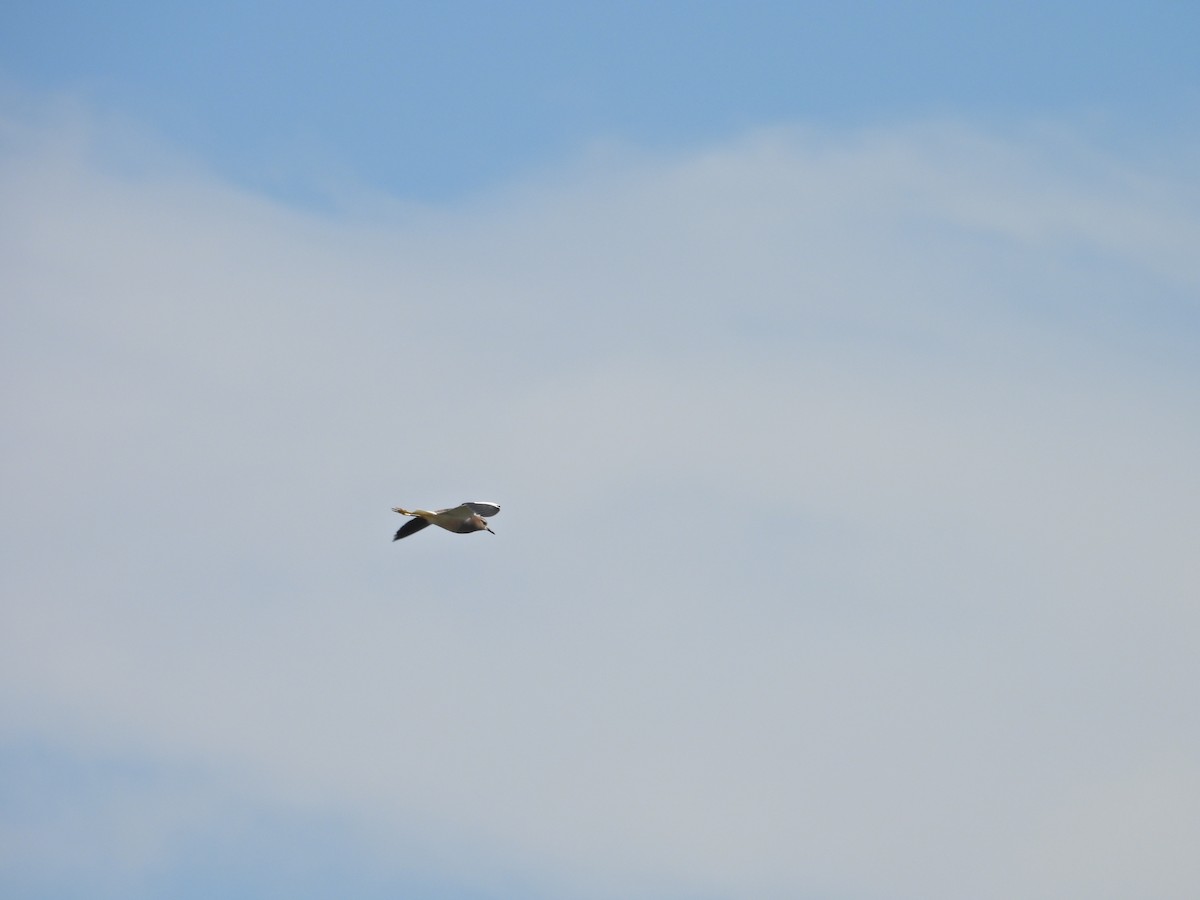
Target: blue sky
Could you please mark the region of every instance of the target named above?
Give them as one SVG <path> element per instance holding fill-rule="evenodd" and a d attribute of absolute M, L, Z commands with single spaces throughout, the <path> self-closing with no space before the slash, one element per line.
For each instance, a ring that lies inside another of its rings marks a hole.
<path fill-rule="evenodd" d="M 216 3 L 200 9 L 183 4 L 10 3 L 0 43 L 0 70 L 22 88 L 77 93 L 99 109 L 130 116 L 240 183 L 284 193 L 311 191 L 325 177 L 352 178 L 405 197 L 436 199 L 460 196 L 570 158 L 590 141 L 616 140 L 652 148 L 681 148 L 734 136 L 764 123 L 793 122 L 851 125 L 963 114 L 977 121 L 1068 117 L 1120 135 L 1123 129 L 1176 133 L 1200 110 L 1194 42 L 1200 14 L 1187 3 L 1105 4 L 1063 2 L 785 3 L 356 3 L 344 4 Z"/>
<path fill-rule="evenodd" d="M 1200 455 L 1199 13 L 1188 3 L 206 4 L 8 4 L 0 15 L 0 272 L 5 516 L 0 519 L 0 895 L 17 898 L 309 897 L 526 898 L 1191 898 L 1200 893 L 1200 721 L 1196 717 Z M 473 498 L 501 503 L 493 537 L 428 531 L 394 544 L 395 505 L 436 507 Z"/>

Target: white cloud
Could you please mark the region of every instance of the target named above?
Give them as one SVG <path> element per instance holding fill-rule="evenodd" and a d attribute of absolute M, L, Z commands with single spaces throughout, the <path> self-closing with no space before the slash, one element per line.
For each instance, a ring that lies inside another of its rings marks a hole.
<path fill-rule="evenodd" d="M 378 827 L 382 845 L 420 830 L 476 849 L 478 866 L 514 870 L 557 891 L 614 896 L 858 894 L 883 897 L 1094 896 L 1096 872 L 1071 823 L 1085 819 L 1115 884 L 1150 884 L 1161 898 L 1194 893 L 1195 767 L 1184 753 L 1160 771 L 1154 761 L 1198 739 L 1188 690 L 1199 674 L 1187 637 L 1197 626 L 1197 379 L 1194 245 L 1200 242 L 1194 187 L 1045 134 L 999 138 L 951 128 L 901 128 L 844 138 L 774 131 L 688 158 L 588 167 L 457 209 L 324 217 L 285 209 L 188 170 L 113 171 L 59 131 L 12 127 L 2 177 L 9 438 L 4 455 L 14 497 L 2 533 L 9 596 L 0 646 L 1 695 L 15 734 L 207 770 L 280 803 L 336 810 Z M 429 534 L 390 546 L 391 504 L 452 502 L 477 495 L 504 503 L 495 538 Z M 1129 852 L 1128 804 L 1171 833 L 1152 855 Z"/>

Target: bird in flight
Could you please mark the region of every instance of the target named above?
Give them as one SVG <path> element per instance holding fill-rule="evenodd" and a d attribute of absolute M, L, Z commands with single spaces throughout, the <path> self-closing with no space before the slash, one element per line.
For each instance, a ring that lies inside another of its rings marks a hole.
<path fill-rule="evenodd" d="M 413 517 L 396 532 L 393 541 L 408 537 L 432 524 L 453 532 L 462 534 L 485 530 L 495 534 L 484 519 L 498 513 L 501 508 L 497 504 L 485 502 L 465 502 L 455 507 L 433 511 L 417 509 L 409 511 L 399 507 L 392 508 L 394 512 Z"/>

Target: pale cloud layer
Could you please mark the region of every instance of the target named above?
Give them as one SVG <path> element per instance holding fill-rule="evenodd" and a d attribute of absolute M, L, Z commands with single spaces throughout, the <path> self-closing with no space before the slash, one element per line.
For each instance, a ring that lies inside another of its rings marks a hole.
<path fill-rule="evenodd" d="M 1193 897 L 1200 888 L 1200 727 L 1195 708 L 1200 480 L 1199 195 L 1194 175 L 1104 153 L 1077 136 L 1046 130 L 1000 136 L 944 124 L 841 135 L 780 129 L 677 159 L 602 149 L 573 168 L 449 209 L 414 208 L 360 193 L 335 215 L 282 208 L 90 126 L 7 121 L 2 165 L 6 503 L 0 695 L 8 740 L 96 759 L 127 759 L 160 773 L 57 821 L 4 824 L 45 872 L 104 869 L 126 889 L 170 868 L 198 822 L 219 831 L 246 806 L 348 823 L 379 872 L 417 869 L 492 887 L 508 878 L 554 896 Z M 502 502 L 496 537 L 426 533 L 394 546 L 392 504 L 435 505 L 475 498 Z M 92 828 L 111 845 L 101 860 L 68 836 Z"/>

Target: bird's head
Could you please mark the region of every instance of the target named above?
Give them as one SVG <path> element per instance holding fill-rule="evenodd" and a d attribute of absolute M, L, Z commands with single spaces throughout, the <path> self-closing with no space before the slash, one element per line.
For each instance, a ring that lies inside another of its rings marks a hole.
<path fill-rule="evenodd" d="M 470 517 L 469 521 L 476 531 L 481 530 L 485 530 L 493 534 L 495 534 L 488 525 L 484 517 L 476 513 Z"/>

